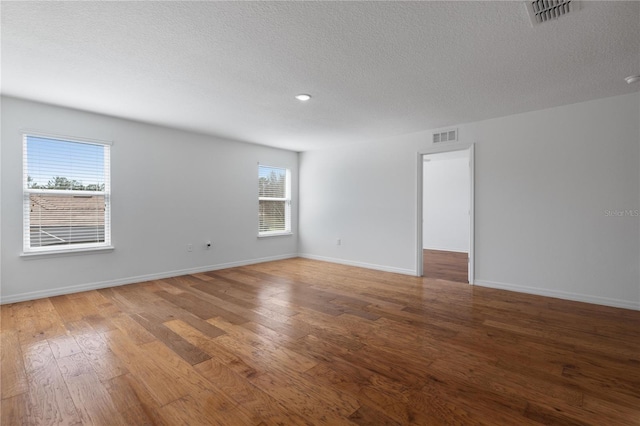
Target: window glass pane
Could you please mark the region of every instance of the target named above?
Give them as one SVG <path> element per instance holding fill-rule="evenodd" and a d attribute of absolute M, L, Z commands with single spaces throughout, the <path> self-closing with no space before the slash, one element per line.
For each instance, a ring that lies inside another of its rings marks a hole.
<path fill-rule="evenodd" d="M 276 198 L 286 198 L 286 169 L 263 166 L 259 166 L 259 197 Z"/>
<path fill-rule="evenodd" d="M 101 145 L 58 140 L 40 137 L 28 136 L 27 141 L 26 171 L 27 175 L 27 187 L 37 189 L 80 190 L 104 191 L 106 179 L 105 172 L 105 147 Z"/>
<path fill-rule="evenodd" d="M 25 252 L 32 251 L 45 252 L 51 250 L 65 250 L 67 246 L 75 245 L 79 248 L 101 247 L 110 246 L 110 149 L 108 145 L 96 143 L 64 140 L 48 137 L 25 135 L 23 142 L 23 236 Z"/>
<path fill-rule="evenodd" d="M 87 196 L 40 194 L 30 194 L 29 200 L 30 204 L 29 225 L 30 243 L 32 248 L 37 247 L 75 244 L 98 243 L 105 243 L 105 195 Z"/>
<path fill-rule="evenodd" d="M 286 201 L 271 201 L 259 200 L 259 232 L 282 231 L 286 231 L 285 223 L 286 205 Z"/>

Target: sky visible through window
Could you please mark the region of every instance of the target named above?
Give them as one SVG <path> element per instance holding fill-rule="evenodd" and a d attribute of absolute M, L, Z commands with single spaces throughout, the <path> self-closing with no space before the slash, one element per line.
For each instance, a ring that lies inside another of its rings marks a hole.
<path fill-rule="evenodd" d="M 277 175 L 281 175 L 283 176 L 286 170 L 282 168 L 260 165 L 259 170 L 259 178 L 266 178 L 266 179 L 270 178 L 271 174 L 274 173 Z"/>
<path fill-rule="evenodd" d="M 56 177 L 62 177 L 79 182 L 83 185 L 100 185 L 105 183 L 104 164 L 104 146 L 85 143 L 73 142 L 41 137 L 27 136 L 27 174 L 31 179 L 30 185 L 36 184 L 40 186 L 45 186 Z"/>
<path fill-rule="evenodd" d="M 284 198 L 286 195 L 286 169 L 259 165 L 259 197 L 267 197 Z"/>

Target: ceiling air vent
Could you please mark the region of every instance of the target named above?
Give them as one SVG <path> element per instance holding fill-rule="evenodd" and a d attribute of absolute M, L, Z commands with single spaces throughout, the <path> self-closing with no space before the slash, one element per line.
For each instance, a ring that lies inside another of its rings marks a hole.
<path fill-rule="evenodd" d="M 453 129 L 449 130 L 443 131 L 436 133 L 433 134 L 433 143 L 450 142 L 457 141 L 457 129 Z"/>
<path fill-rule="evenodd" d="M 534 0 L 536 1 L 525 0 L 532 25 L 537 25 L 550 20 L 556 19 L 571 12 L 579 11 L 580 5 L 580 0 Z"/>

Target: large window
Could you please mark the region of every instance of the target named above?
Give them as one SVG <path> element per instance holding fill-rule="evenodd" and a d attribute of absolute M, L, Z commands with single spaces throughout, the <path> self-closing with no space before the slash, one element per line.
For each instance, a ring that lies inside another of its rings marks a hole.
<path fill-rule="evenodd" d="M 111 246 L 110 229 L 110 146 L 105 143 L 89 142 L 31 135 L 23 135 L 23 219 L 24 253 L 30 253 L 90 249 L 107 247 Z"/>
<path fill-rule="evenodd" d="M 291 205 L 290 172 L 288 169 L 259 165 L 258 177 L 259 191 L 259 236 L 263 236 L 283 234 L 287 234 L 291 232 Z"/>

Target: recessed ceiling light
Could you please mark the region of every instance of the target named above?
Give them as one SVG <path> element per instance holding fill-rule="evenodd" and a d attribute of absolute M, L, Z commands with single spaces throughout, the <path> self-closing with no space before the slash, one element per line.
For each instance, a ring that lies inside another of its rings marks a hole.
<path fill-rule="evenodd" d="M 300 101 L 307 101 L 311 99 L 311 95 L 307 94 L 299 94 L 295 96 L 296 99 Z"/>
<path fill-rule="evenodd" d="M 633 75 L 625 78 L 625 81 L 629 84 L 631 84 L 640 81 L 640 75 Z"/>

